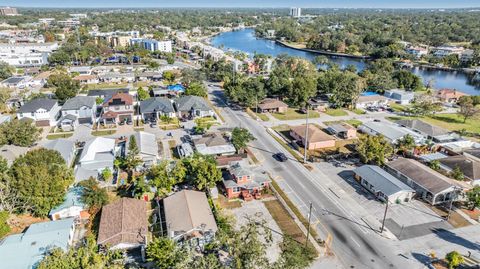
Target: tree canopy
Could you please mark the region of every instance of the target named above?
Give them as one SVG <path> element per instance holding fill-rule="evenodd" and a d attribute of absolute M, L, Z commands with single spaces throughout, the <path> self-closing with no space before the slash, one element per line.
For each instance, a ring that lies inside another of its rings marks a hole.
<path fill-rule="evenodd" d="M 48 79 L 47 83 L 55 88 L 55 94 L 58 99 L 62 101 L 75 97 L 77 95 L 80 88 L 80 84 L 79 81 L 73 80 L 68 74 L 64 73 L 56 73 L 51 75 Z"/>
<path fill-rule="evenodd" d="M 189 84 L 185 91 L 185 95 L 190 95 L 202 97 L 207 97 L 207 91 L 205 87 L 202 83 L 198 82 L 193 82 Z"/>
<path fill-rule="evenodd" d="M 40 129 L 36 127 L 32 120 L 22 120 L 14 119 L 1 125 L 0 126 L 0 145 L 7 144 L 26 147 L 32 146 L 39 138 L 40 134 Z"/>
<path fill-rule="evenodd" d="M 214 187 L 218 181 L 222 180 L 222 176 L 220 171 L 217 167 L 216 162 L 214 158 L 210 156 L 206 156 L 198 154 L 194 154 L 193 156 L 183 159 L 183 163 L 186 169 L 186 180 L 195 186 L 199 190 L 203 190 Z"/>
<path fill-rule="evenodd" d="M 64 201 L 64 196 L 68 187 L 73 181 L 73 174 L 70 168 L 68 168 L 59 152 L 42 148 L 28 151 L 25 155 L 17 158 L 12 165 L 10 173 L 10 184 L 14 189 L 18 191 L 17 195 L 23 202 L 31 206 L 30 211 L 37 216 L 47 216 L 50 210 Z"/>
<path fill-rule="evenodd" d="M 360 138 L 356 146 L 357 152 L 359 153 L 361 161 L 364 163 L 368 163 L 378 165 L 382 165 L 385 163 L 386 159 L 390 157 L 393 153 L 393 148 L 391 144 L 382 136 L 377 136 L 368 135 L 360 137 Z"/>
<path fill-rule="evenodd" d="M 247 129 L 243 128 L 235 127 L 232 132 L 232 137 L 231 137 L 233 145 L 234 145 L 238 152 L 242 151 L 242 150 L 246 149 L 248 143 L 254 140 L 255 140 L 255 138 Z"/>

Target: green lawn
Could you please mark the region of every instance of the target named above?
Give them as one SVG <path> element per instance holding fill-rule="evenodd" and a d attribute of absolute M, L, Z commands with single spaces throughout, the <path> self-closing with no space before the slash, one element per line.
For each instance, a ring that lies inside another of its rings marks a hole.
<path fill-rule="evenodd" d="M 196 125 L 201 128 L 207 129 L 207 130 L 212 126 L 218 123 L 217 122 L 213 117 L 204 117 L 202 118 L 197 118 L 194 120 Z"/>
<path fill-rule="evenodd" d="M 329 121 L 323 122 L 325 125 L 330 126 L 328 125 L 338 124 L 344 122 L 349 124 L 356 128 L 362 124 L 363 123 L 359 120 L 353 119 L 349 119 L 351 120 L 337 121 Z"/>
<path fill-rule="evenodd" d="M 408 107 L 407 106 L 395 103 L 390 103 L 390 108 L 391 108 L 396 112 L 404 112 L 406 111 Z"/>
<path fill-rule="evenodd" d="M 325 114 L 336 117 L 337 116 L 347 116 L 348 114 L 345 110 L 341 109 L 327 109 L 325 112 Z"/>
<path fill-rule="evenodd" d="M 102 130 L 98 131 L 92 131 L 91 135 L 92 134 L 94 136 L 102 136 L 111 135 L 117 132 L 115 131 L 117 130 Z"/>
<path fill-rule="evenodd" d="M 352 112 L 354 112 L 355 114 L 362 115 L 367 113 L 362 109 L 353 109 Z"/>
<path fill-rule="evenodd" d="M 306 114 L 299 112 L 295 109 L 291 108 L 288 108 L 286 113 L 283 114 L 279 113 L 271 113 L 272 116 L 279 120 L 293 120 L 304 119 L 306 118 Z M 309 110 L 309 118 L 316 118 L 320 117 L 320 114 L 317 112 L 313 110 Z"/>
<path fill-rule="evenodd" d="M 61 138 L 67 138 L 72 136 L 74 134 L 72 133 L 60 133 L 56 134 L 51 134 L 47 135 L 46 139 L 47 138 L 49 140 L 53 140 Z"/>
<path fill-rule="evenodd" d="M 261 113 L 256 113 L 249 108 L 246 108 L 246 111 L 247 113 L 251 118 L 256 120 L 258 116 L 262 121 L 269 121 L 269 117 L 265 114 Z"/>
<path fill-rule="evenodd" d="M 480 133 L 480 121 L 476 119 L 469 119 L 464 123 L 462 117 L 457 114 L 436 114 L 436 115 L 420 117 L 389 117 L 388 119 L 392 120 L 392 121 L 400 119 L 411 118 L 409 119 L 416 118 L 437 126 L 451 131 L 459 131 L 464 129 L 468 132 L 475 133 Z"/>

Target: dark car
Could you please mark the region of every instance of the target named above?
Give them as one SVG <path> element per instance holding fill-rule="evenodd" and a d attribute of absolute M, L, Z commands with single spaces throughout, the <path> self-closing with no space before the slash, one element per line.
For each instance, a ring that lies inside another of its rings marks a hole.
<path fill-rule="evenodd" d="M 278 152 L 280 153 L 276 153 L 274 156 L 274 159 L 275 157 L 278 161 L 283 162 L 287 161 L 288 159 L 284 153 Z"/>

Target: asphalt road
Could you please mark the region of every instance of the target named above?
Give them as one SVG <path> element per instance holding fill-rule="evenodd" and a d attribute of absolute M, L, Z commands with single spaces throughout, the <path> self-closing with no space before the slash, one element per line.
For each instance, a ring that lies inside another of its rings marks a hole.
<path fill-rule="evenodd" d="M 309 171 L 291 155 L 267 133 L 264 127 L 241 110 L 235 110 L 227 105 L 222 91 L 217 88 L 209 87 L 210 99 L 222 109 L 222 115 L 229 127 L 242 127 L 247 129 L 257 138 L 250 146 L 261 155 L 259 159 L 263 159 L 262 167 L 276 178 L 288 189 L 287 194 L 304 213 L 311 201 L 313 205 L 312 217 L 322 223 L 317 225 L 319 232 L 325 237 L 329 232 L 333 237 L 331 248 L 346 268 L 377 268 L 381 269 L 392 268 L 421 268 L 417 262 L 399 255 L 392 242 L 380 236 L 354 214 L 351 210 L 342 205 L 342 199 L 336 196 L 321 184 L 322 180 L 325 176 L 322 172 L 317 170 L 313 173 Z M 281 164 L 271 156 L 278 152 L 283 152 L 290 160 Z"/>

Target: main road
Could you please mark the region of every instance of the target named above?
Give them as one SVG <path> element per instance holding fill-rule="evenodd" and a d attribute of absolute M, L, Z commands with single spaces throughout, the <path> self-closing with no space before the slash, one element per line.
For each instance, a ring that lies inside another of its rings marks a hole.
<path fill-rule="evenodd" d="M 381 236 L 353 213 L 352 209 L 342 205 L 342 199 L 331 192 L 322 183 L 326 176 L 320 171 L 310 172 L 276 141 L 269 135 L 264 127 L 241 110 L 233 109 L 228 105 L 223 92 L 220 88 L 209 85 L 209 97 L 220 109 L 228 127 L 242 127 L 248 129 L 257 139 L 250 144 L 258 154 L 257 158 L 263 160 L 262 167 L 277 179 L 286 193 L 301 211 L 306 214 L 308 206 L 311 202 L 314 209 L 312 213 L 313 219 L 318 220 L 317 228 L 324 239 L 329 233 L 333 238 L 330 247 L 346 268 L 377 268 L 381 269 L 392 268 L 419 268 L 423 267 L 417 262 L 406 257 L 395 248 L 393 242 Z M 291 160 L 281 163 L 275 160 L 272 156 L 276 152 L 282 152 Z"/>

